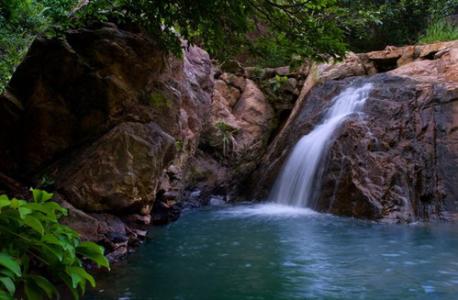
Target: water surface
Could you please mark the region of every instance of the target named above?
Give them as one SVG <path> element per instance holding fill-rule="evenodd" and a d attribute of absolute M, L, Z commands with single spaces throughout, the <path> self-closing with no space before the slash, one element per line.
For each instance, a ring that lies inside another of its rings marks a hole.
<path fill-rule="evenodd" d="M 102 276 L 98 280 L 98 287 L 87 299 L 228 300 L 249 300 L 336 299 L 458 299 L 458 228 L 454 225 L 435 224 L 397 225 L 380 224 L 319 214 L 309 210 L 271 204 L 262 204 L 199 210 L 186 213 L 175 223 L 152 231 L 151 240 L 146 243 L 124 263 L 114 268 L 111 274 Z"/>

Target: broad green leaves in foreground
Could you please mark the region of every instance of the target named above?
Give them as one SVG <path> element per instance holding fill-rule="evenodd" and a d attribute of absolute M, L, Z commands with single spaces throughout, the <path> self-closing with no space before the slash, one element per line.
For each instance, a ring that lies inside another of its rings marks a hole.
<path fill-rule="evenodd" d="M 76 300 L 85 293 L 88 282 L 94 288 L 95 280 L 84 268 L 83 260 L 94 263 L 101 267 L 110 268 L 102 247 L 92 242 L 81 242 L 77 233 L 68 227 L 60 224 L 58 219 L 67 214 L 66 210 L 56 203 L 51 201 L 52 194 L 39 190 L 32 190 L 33 200 L 29 202 L 21 199 L 11 199 L 5 195 L 0 195 L 0 299 L 12 299 L 19 293 L 29 300 L 54 299 L 59 295 L 55 284 L 65 285 Z"/>

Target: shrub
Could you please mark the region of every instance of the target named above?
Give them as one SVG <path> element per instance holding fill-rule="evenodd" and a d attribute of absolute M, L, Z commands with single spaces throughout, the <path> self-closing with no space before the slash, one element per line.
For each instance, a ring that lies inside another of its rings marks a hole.
<path fill-rule="evenodd" d="M 433 22 L 427 29 L 425 34 L 419 38 L 419 42 L 425 44 L 430 43 L 447 41 L 454 40 L 458 40 L 458 27 L 455 26 L 442 20 L 442 21 Z"/>
<path fill-rule="evenodd" d="M 103 255 L 104 249 L 93 242 L 82 242 L 76 232 L 70 228 L 59 223 L 59 219 L 68 211 L 55 202 L 50 201 L 54 195 L 37 189 L 32 190 L 33 200 L 29 202 L 24 200 L 14 198 L 10 199 L 5 195 L 0 196 L 0 299 L 12 299 L 16 297 L 24 297 L 29 300 L 33 300 L 59 298 L 59 292 L 55 285 L 66 286 L 75 300 L 85 293 L 87 283 L 94 287 L 96 281 L 85 269 L 83 262 L 92 262 L 101 267 L 110 268 L 107 258 Z"/>

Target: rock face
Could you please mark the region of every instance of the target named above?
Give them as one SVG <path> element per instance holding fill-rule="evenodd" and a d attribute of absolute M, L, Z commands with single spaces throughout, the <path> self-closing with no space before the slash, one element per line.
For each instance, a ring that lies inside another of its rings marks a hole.
<path fill-rule="evenodd" d="M 211 108 L 211 114 L 201 140 L 200 151 L 199 155 L 194 159 L 190 176 L 191 187 L 203 192 L 201 196 L 205 202 L 210 198 L 211 194 L 216 194 L 228 196 L 226 200 L 231 200 L 231 196 L 238 195 L 244 181 L 256 167 L 261 153 L 265 152 L 268 141 L 274 128 L 274 110 L 265 95 L 254 81 L 245 77 L 227 73 L 223 73 L 216 79 Z"/>
<path fill-rule="evenodd" d="M 416 49 L 431 54 L 421 55 L 387 73 L 366 77 L 352 77 L 336 80 L 316 80 L 316 85 L 303 98 L 298 100 L 295 109 L 297 113 L 293 113 L 284 128 L 271 145 L 258 171 L 254 175 L 255 193 L 259 199 L 265 197 L 287 156 L 297 141 L 317 124 L 335 96 L 349 86 L 372 82 L 374 87 L 366 103 L 364 116 L 355 116 L 346 121 L 338 131 L 331 144 L 316 183 L 316 189 L 321 192 L 310 203 L 313 208 L 341 215 L 398 222 L 409 222 L 419 219 L 442 218 L 452 218 L 458 207 L 458 168 L 458 72 L 458 50 L 456 42 L 426 46 Z M 371 53 L 369 58 L 382 60 L 384 53 Z M 408 49 L 392 50 L 403 54 Z"/>
<path fill-rule="evenodd" d="M 0 172 L 18 180 L 29 186 L 36 186 L 42 177 L 51 178 L 53 183 L 51 188 L 58 193 L 62 202 L 66 202 L 76 215 L 100 219 L 99 229 L 106 236 L 112 228 L 104 214 L 109 213 L 124 218 L 128 214 L 138 215 L 132 219 L 146 221 L 142 216 L 149 216 L 157 201 L 164 202 L 166 207 L 171 207 L 185 185 L 180 179 L 187 170 L 189 159 L 194 156 L 204 124 L 209 117 L 213 84 L 212 66 L 208 53 L 194 46 L 184 51 L 183 59 L 178 59 L 162 53 L 151 39 L 144 34 L 124 31 L 111 24 L 105 24 L 96 28 L 71 31 L 62 39 L 37 39 L 33 44 L 25 60 L 18 68 L 9 86 L 8 92 L 0 98 L 0 127 L 9 129 L 0 133 Z M 176 195 L 172 198 L 162 196 L 167 193 Z"/>
<path fill-rule="evenodd" d="M 163 170 L 172 160 L 175 154 L 175 139 L 164 132 L 153 122 L 145 124 L 133 122 L 124 122 L 114 128 L 74 158 L 74 162 L 65 166 L 57 172 L 58 181 L 57 186 L 58 190 L 77 207 L 86 211 L 122 211 L 130 208 L 133 212 L 140 208 L 147 208 L 155 198 L 157 185 Z"/>

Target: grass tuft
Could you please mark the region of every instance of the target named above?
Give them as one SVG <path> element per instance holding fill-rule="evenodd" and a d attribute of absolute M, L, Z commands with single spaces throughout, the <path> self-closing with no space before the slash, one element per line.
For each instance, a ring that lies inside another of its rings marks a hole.
<path fill-rule="evenodd" d="M 419 43 L 423 44 L 427 44 L 431 43 L 449 41 L 454 40 L 458 40 L 458 27 L 454 25 L 444 21 L 438 21 L 431 24 L 427 29 L 425 34 L 420 37 Z"/>

